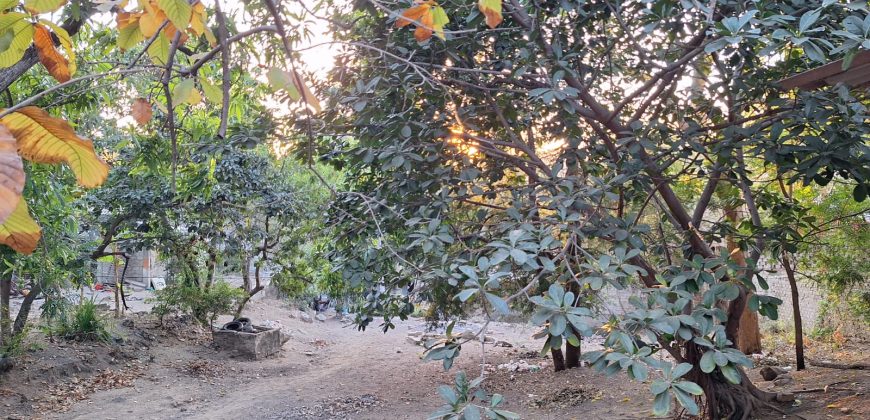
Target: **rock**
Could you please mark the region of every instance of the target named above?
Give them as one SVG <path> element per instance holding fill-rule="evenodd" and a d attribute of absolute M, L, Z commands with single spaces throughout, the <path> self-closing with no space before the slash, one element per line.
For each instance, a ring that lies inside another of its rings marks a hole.
<path fill-rule="evenodd" d="M 783 374 L 778 376 L 777 377 L 773 382 L 775 386 L 787 386 L 793 384 L 794 384 L 795 380 L 794 379 L 791 375 L 787 374 Z"/>
<path fill-rule="evenodd" d="M 499 340 L 495 342 L 494 347 L 502 347 L 507 348 L 511 348 L 514 346 L 510 343 L 502 340 Z"/>
<path fill-rule="evenodd" d="M 289 312 L 288 317 L 292 319 L 298 318 L 299 316 L 299 311 L 297 310 L 293 310 Z"/>
<path fill-rule="evenodd" d="M 397 347 L 396 349 L 395 347 L 395 352 L 398 353 L 402 353 L 402 350 L 401 349 Z"/>
<path fill-rule="evenodd" d="M 783 392 L 781 393 L 777 393 L 776 397 L 776 401 L 781 402 L 794 402 L 795 400 L 795 396 L 793 393 Z"/>
<path fill-rule="evenodd" d="M 787 370 L 779 367 L 773 366 L 765 366 L 759 372 L 765 381 L 771 381 L 775 379 L 781 375 L 787 374 L 789 372 Z"/>
<path fill-rule="evenodd" d="M 415 345 L 422 345 L 422 337 L 420 336 L 412 336 L 410 335 L 406 337 L 406 341 L 410 344 Z"/>
<path fill-rule="evenodd" d="M 134 322 L 133 320 L 128 318 L 129 319 L 124 319 L 121 323 L 121 325 L 127 328 L 133 328 L 134 326 Z"/>
<path fill-rule="evenodd" d="M 308 323 L 312 323 L 313 321 L 312 317 L 308 314 L 304 312 L 300 312 L 299 317 L 301 321 Z"/>
<path fill-rule="evenodd" d="M 320 313 L 315 316 L 315 317 L 318 321 L 323 322 L 325 322 L 327 318 L 326 314 Z"/>
<path fill-rule="evenodd" d="M 841 413 L 846 415 L 851 414 L 853 410 L 851 408 L 847 407 L 841 407 L 839 410 Z"/>

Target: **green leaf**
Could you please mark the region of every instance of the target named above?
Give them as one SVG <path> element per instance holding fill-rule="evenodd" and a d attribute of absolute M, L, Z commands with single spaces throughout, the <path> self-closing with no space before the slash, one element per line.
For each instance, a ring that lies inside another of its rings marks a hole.
<path fill-rule="evenodd" d="M 631 364 L 631 370 L 632 374 L 636 380 L 641 381 L 645 381 L 648 377 L 648 370 L 647 366 L 639 362 L 636 362 Z"/>
<path fill-rule="evenodd" d="M 699 363 L 700 368 L 704 373 L 708 373 L 712 372 L 715 368 L 715 364 L 713 356 L 713 350 L 704 353 L 701 358 Z"/>
<path fill-rule="evenodd" d="M 16 0 L 0 0 L 0 11 L 6 11 L 18 5 L 20 1 Z"/>
<path fill-rule="evenodd" d="M 459 294 L 457 294 L 456 298 L 463 302 L 467 301 L 472 295 L 476 293 L 480 289 L 464 289 L 466 290 L 462 290 Z"/>
<path fill-rule="evenodd" d="M 26 9 L 36 14 L 39 14 L 53 12 L 61 8 L 68 0 L 25 0 L 24 4 Z M 3 5 L 0 9 L 5 10 L 8 6 Z"/>
<path fill-rule="evenodd" d="M 463 413 L 466 420 L 481 420 L 481 414 L 479 409 L 477 406 L 469 404 L 464 408 Z"/>
<path fill-rule="evenodd" d="M 741 380 L 740 376 L 737 370 L 731 365 L 724 366 L 720 366 L 720 370 L 726 379 L 733 384 L 740 384 Z"/>
<path fill-rule="evenodd" d="M 147 52 L 149 56 L 155 64 L 162 66 L 166 65 L 169 58 L 170 42 L 164 33 L 157 36 L 154 42 L 148 47 Z"/>
<path fill-rule="evenodd" d="M 7 68 L 19 62 L 22 58 L 26 50 L 31 46 L 34 32 L 34 27 L 27 20 L 27 15 L 23 13 L 13 12 L 0 14 L 0 43 L 0 47 L 5 47 L 0 50 L 0 68 Z"/>
<path fill-rule="evenodd" d="M 690 372 L 693 366 L 688 363 L 681 363 L 673 368 L 671 375 L 671 379 L 676 379 L 681 377 L 687 373 Z"/>
<path fill-rule="evenodd" d="M 673 386 L 693 395 L 702 395 L 703 391 L 701 387 L 693 382 L 687 381 L 679 381 L 672 384 Z"/>
<path fill-rule="evenodd" d="M 445 385 L 441 385 L 437 388 L 439 393 L 444 400 L 451 404 L 455 404 L 458 398 L 452 387 Z"/>
<path fill-rule="evenodd" d="M 549 333 L 554 336 L 562 334 L 565 330 L 567 325 L 567 321 L 564 315 L 557 313 L 550 318 Z"/>
<path fill-rule="evenodd" d="M 562 286 L 558 283 L 554 283 L 549 286 L 548 291 L 549 298 L 558 305 L 563 301 L 564 297 L 564 290 Z"/>
<path fill-rule="evenodd" d="M 665 391 L 665 392 L 660 393 L 655 396 L 653 408 L 653 414 L 656 416 L 663 416 L 667 415 L 670 410 L 671 404 L 671 397 L 670 392 Z"/>
<path fill-rule="evenodd" d="M 510 313 L 510 309 L 506 301 L 500 297 L 492 293 L 486 293 L 485 295 L 490 304 L 500 313 L 506 315 Z"/>
<path fill-rule="evenodd" d="M 650 388 L 651 392 L 655 395 L 658 395 L 668 390 L 670 386 L 668 383 L 660 380 L 656 380 L 651 384 Z"/>
<path fill-rule="evenodd" d="M 693 396 L 678 388 L 674 388 L 673 392 L 679 404 L 683 406 L 690 414 L 694 416 L 699 414 L 699 408 Z"/>
<path fill-rule="evenodd" d="M 159 8 L 164 11 L 167 17 L 177 29 L 183 31 L 187 29 L 192 15 L 192 8 L 187 0 L 157 0 Z"/>

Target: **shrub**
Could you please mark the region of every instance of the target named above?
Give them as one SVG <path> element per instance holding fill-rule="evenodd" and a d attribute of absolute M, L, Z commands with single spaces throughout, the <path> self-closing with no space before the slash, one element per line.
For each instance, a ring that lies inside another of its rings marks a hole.
<path fill-rule="evenodd" d="M 189 315 L 202 325 L 211 327 L 218 316 L 224 314 L 233 314 L 239 303 L 248 296 L 244 290 L 232 286 L 224 282 L 218 282 L 207 288 L 201 288 L 194 286 L 173 285 L 156 292 L 154 298 L 149 301 L 156 304 L 151 311 L 158 316 L 162 322 L 165 316 L 170 314 L 181 315 Z"/>
<path fill-rule="evenodd" d="M 81 341 L 96 341 L 107 342 L 111 341 L 111 335 L 108 329 L 108 324 L 105 314 L 100 314 L 96 302 L 89 300 L 82 300 L 79 304 L 75 305 L 72 312 L 65 311 L 55 319 L 57 323 L 48 327 L 50 334 L 56 335 L 68 339 L 73 339 Z"/>

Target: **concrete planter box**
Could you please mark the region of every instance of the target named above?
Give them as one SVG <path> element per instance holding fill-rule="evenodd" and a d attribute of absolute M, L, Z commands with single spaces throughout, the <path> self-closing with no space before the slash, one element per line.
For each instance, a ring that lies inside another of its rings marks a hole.
<path fill-rule="evenodd" d="M 224 330 L 219 330 L 214 332 L 213 339 L 216 346 L 221 350 L 230 353 L 234 356 L 249 358 L 255 360 L 261 359 L 276 353 L 280 350 L 284 343 L 280 329 L 276 328 L 269 328 L 258 326 L 253 326 L 255 333 L 247 332 Z"/>

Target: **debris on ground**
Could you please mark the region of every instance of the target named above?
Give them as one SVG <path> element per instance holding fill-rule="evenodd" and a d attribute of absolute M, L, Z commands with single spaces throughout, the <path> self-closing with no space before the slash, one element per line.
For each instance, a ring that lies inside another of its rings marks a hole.
<path fill-rule="evenodd" d="M 549 395 L 533 400 L 531 406 L 538 408 L 560 408 L 575 407 L 587 401 L 602 399 L 603 392 L 595 388 L 584 386 L 577 387 L 565 387 Z"/>
<path fill-rule="evenodd" d="M 507 363 L 498 365 L 498 369 L 503 370 L 510 372 L 540 372 L 543 368 L 543 364 L 530 364 L 524 360 L 515 361 L 511 360 Z"/>
<path fill-rule="evenodd" d="M 268 417 L 270 419 L 336 419 L 350 419 L 360 417 L 356 415 L 361 412 L 380 405 L 384 402 L 377 397 L 371 394 L 365 394 L 357 397 L 342 397 L 319 401 L 313 405 L 292 407 L 287 410 Z"/>

